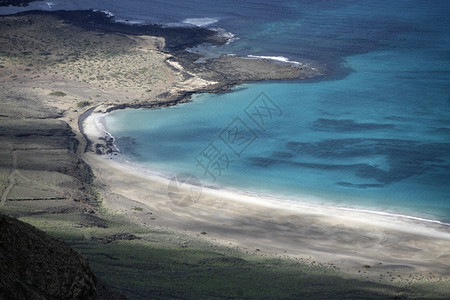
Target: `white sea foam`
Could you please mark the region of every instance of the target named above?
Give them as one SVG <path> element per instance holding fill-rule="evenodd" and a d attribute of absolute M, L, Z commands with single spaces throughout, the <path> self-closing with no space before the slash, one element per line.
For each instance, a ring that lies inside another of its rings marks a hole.
<path fill-rule="evenodd" d="M 440 225 L 445 226 L 450 226 L 450 223 L 443 222 L 438 220 L 431 219 L 415 216 L 390 212 L 379 210 L 375 210 L 359 208 L 355 208 L 336 205 L 320 203 L 322 199 L 312 196 L 306 196 L 302 195 L 302 198 L 307 199 L 306 201 L 293 200 L 292 198 L 282 198 L 271 195 L 268 194 L 245 190 L 240 190 L 235 188 L 227 187 L 216 186 L 211 186 L 203 185 L 203 186 L 217 190 L 221 190 L 227 192 L 235 194 L 257 198 L 263 200 L 271 200 L 276 201 L 280 203 L 290 203 L 294 205 L 299 204 L 301 205 L 319 209 L 322 208 L 334 210 L 349 211 L 349 212 L 362 213 L 381 216 L 385 216 L 391 218 L 395 218 L 411 220 L 426 223 L 431 223 Z"/>
<path fill-rule="evenodd" d="M 103 135 L 108 137 L 113 140 L 113 142 L 112 144 L 116 151 L 120 152 L 120 150 L 114 142 L 115 140 L 114 136 L 108 131 L 107 130 L 104 124 L 105 120 L 104 119 L 106 115 L 107 114 L 96 114 L 94 118 L 95 125 L 98 129 L 99 131 L 103 132 Z"/>
<path fill-rule="evenodd" d="M 137 20 L 121 19 L 115 19 L 115 22 L 119 23 L 130 24 L 128 25 L 142 24 L 146 24 L 146 22 L 141 20 Z"/>
<path fill-rule="evenodd" d="M 206 18 L 188 18 L 182 21 L 185 24 L 189 24 L 200 27 L 205 27 L 218 22 L 219 20 L 215 18 L 210 18 L 204 17 Z"/>
<path fill-rule="evenodd" d="M 285 57 L 281 56 L 261 56 L 251 55 L 247 55 L 248 58 L 253 59 L 261 59 L 272 60 L 281 62 L 286 63 L 298 65 L 304 65 L 301 63 L 296 61 L 292 61 Z"/>
<path fill-rule="evenodd" d="M 131 24 L 144 24 L 145 22 L 141 20 L 137 20 L 121 19 L 115 19 L 116 15 L 115 13 L 108 10 L 92 10 L 95 12 L 101 11 L 103 13 L 112 18 L 114 18 L 114 22 L 120 23 Z"/>
<path fill-rule="evenodd" d="M 236 35 L 230 32 L 229 32 L 222 28 L 210 28 L 215 31 L 221 36 L 227 39 L 227 43 L 225 44 L 229 44 L 235 41 L 239 40 L 239 37 L 236 37 Z"/>
<path fill-rule="evenodd" d="M 424 222 L 429 223 L 433 223 L 446 226 L 450 226 L 450 223 L 443 222 L 441 221 L 424 218 L 413 216 L 401 214 L 392 213 L 388 212 L 371 210 L 361 209 L 352 208 L 340 207 L 332 206 L 328 206 L 328 207 L 337 209 L 342 210 L 358 212 L 373 214 L 391 217 L 396 217 L 400 218 L 407 219 Z"/>
<path fill-rule="evenodd" d="M 106 10 L 104 10 L 100 11 L 111 17 L 114 17 L 116 15 L 110 11 Z"/>

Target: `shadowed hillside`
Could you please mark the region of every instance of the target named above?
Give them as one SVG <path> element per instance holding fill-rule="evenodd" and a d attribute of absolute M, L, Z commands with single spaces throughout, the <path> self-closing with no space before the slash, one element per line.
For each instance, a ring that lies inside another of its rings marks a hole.
<path fill-rule="evenodd" d="M 30 225 L 0 214 L 0 264 L 1 268 L 0 285 L 0 299 L 98 299 L 96 288 L 96 279 L 89 267 L 87 260 L 82 256 L 73 250 L 64 242 L 50 237 L 46 234 Z"/>

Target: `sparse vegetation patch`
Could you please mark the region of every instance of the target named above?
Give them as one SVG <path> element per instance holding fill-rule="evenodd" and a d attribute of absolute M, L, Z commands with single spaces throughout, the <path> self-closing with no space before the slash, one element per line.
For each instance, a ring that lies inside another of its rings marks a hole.
<path fill-rule="evenodd" d="M 61 91 L 54 91 L 49 94 L 49 95 L 53 96 L 62 97 L 66 96 L 66 93 L 65 93 Z"/>
<path fill-rule="evenodd" d="M 88 101 L 81 101 L 77 103 L 77 107 L 80 108 L 86 107 L 90 105 L 90 102 Z"/>

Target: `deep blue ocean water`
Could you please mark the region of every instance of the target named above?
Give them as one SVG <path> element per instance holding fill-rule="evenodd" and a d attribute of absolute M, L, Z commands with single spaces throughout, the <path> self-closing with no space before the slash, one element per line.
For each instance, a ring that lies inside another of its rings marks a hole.
<path fill-rule="evenodd" d="M 169 174 L 192 173 L 206 184 L 264 194 L 299 201 L 305 197 L 314 202 L 361 209 L 378 210 L 450 222 L 450 1 L 307 1 L 222 1 L 212 4 L 208 1 L 154 1 L 130 0 L 125 7 L 121 1 L 53 1 L 50 5 L 43 2 L 32 4 L 41 9 L 82 9 L 91 8 L 110 11 L 119 19 L 131 22 L 160 23 L 181 26 L 201 25 L 233 33 L 236 40 L 222 47 L 202 46 L 192 50 L 211 55 L 227 54 L 277 56 L 325 67 L 327 75 L 314 80 L 300 81 L 252 83 L 236 87 L 231 93 L 195 95 L 192 103 L 159 110 L 132 110 L 116 111 L 105 118 L 107 128 L 115 136 L 118 147 L 128 159 L 153 170 L 163 170 Z"/>

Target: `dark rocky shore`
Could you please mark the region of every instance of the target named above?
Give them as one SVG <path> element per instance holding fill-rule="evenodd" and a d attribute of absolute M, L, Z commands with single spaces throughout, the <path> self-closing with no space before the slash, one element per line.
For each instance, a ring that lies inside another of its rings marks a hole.
<path fill-rule="evenodd" d="M 87 30 L 94 30 L 106 33 L 133 35 L 139 36 L 144 35 L 161 37 L 165 37 L 166 43 L 165 50 L 171 52 L 178 51 L 204 43 L 209 43 L 215 45 L 220 45 L 226 43 L 227 39 L 218 35 L 215 31 L 199 27 L 166 27 L 156 24 L 147 25 L 131 24 L 115 22 L 115 18 L 103 12 L 90 10 L 70 11 L 29 11 L 16 14 L 18 16 L 24 16 L 36 14 L 41 15 L 48 15 L 55 16 L 63 20 L 69 24 L 83 28 Z"/>

